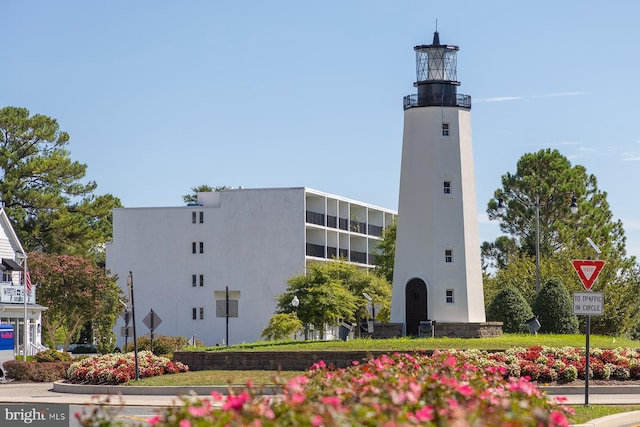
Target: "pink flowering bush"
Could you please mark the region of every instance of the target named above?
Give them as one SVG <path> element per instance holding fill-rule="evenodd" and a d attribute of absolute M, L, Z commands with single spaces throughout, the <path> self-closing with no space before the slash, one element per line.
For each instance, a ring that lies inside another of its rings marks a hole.
<path fill-rule="evenodd" d="M 507 370 L 502 366 L 474 366 L 462 352 L 437 352 L 431 357 L 421 354 L 396 354 L 382 357 L 344 369 L 331 369 L 322 362 L 315 364 L 305 376 L 296 377 L 283 384 L 283 394 L 277 397 L 256 395 L 250 383 L 245 391 L 227 396 L 216 393 L 206 398 L 183 398 L 184 406 L 170 407 L 162 414 L 148 421 L 157 427 L 226 426 L 382 426 L 386 427 L 405 426 L 568 426 L 567 416 L 572 410 L 551 400 L 526 378 L 506 377 Z"/>
<path fill-rule="evenodd" d="M 117 353 L 85 358 L 73 363 L 67 372 L 69 382 L 87 384 L 120 384 L 125 383 L 135 378 L 135 361 L 133 352 L 127 353 Z M 140 351 L 138 355 L 139 378 L 189 371 L 188 367 L 180 362 L 174 362 L 167 358 L 157 356 L 149 351 Z"/>

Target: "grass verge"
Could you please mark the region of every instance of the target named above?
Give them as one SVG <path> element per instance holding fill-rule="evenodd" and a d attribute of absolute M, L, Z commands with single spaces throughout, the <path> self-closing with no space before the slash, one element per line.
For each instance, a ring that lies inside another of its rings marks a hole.
<path fill-rule="evenodd" d="M 264 341 L 235 345 L 227 347 L 216 346 L 212 347 L 189 347 L 183 351 L 214 351 L 218 352 L 235 351 L 348 351 L 376 350 L 387 351 L 402 351 L 446 349 L 462 349 L 503 350 L 514 347 L 529 347 L 535 345 L 543 345 L 551 347 L 586 347 L 586 335 L 542 334 L 535 335 L 527 334 L 505 334 L 499 337 L 489 338 L 415 338 L 407 337 L 384 339 L 376 339 L 362 338 L 343 341 L 339 340 L 327 341 Z M 590 348 L 612 348 L 621 347 L 638 348 L 638 341 L 622 337 L 616 337 L 597 335 L 590 335 Z"/>

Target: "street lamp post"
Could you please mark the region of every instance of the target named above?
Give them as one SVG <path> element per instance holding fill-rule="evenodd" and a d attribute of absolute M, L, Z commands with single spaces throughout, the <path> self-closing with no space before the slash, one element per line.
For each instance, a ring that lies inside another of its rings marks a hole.
<path fill-rule="evenodd" d="M 139 364 L 138 357 L 137 338 L 136 334 L 135 311 L 134 297 L 133 282 L 133 276 L 131 270 L 127 277 L 127 283 L 130 293 L 131 311 L 133 326 L 134 355 L 135 364 L 135 379 L 138 380 L 139 378 Z"/>
<path fill-rule="evenodd" d="M 296 294 L 294 296 L 290 304 L 291 304 L 296 315 L 297 318 L 297 312 L 299 305 L 300 302 Z M 297 340 L 297 329 L 294 335 L 295 340 Z"/>
<path fill-rule="evenodd" d="M 535 241 L 536 245 L 535 247 L 536 251 L 535 255 L 536 275 L 536 297 L 540 291 L 540 234 L 539 215 L 540 207 L 545 207 L 552 203 L 552 202 L 541 204 L 538 196 L 536 194 L 535 203 L 531 204 L 517 198 L 515 200 L 522 205 L 527 207 L 535 206 Z M 577 198 L 573 194 L 570 206 L 570 211 L 574 214 L 578 212 Z M 497 209 L 499 214 L 503 214 L 506 209 L 503 197 L 499 197 Z M 564 195 L 571 194 L 572 193 L 568 193 Z"/>

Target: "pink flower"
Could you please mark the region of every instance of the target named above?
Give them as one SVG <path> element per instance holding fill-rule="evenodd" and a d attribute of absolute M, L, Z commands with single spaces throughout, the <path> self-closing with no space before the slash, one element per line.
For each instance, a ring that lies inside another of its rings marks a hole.
<path fill-rule="evenodd" d="M 471 396 L 475 394 L 475 392 L 473 388 L 468 384 L 462 384 L 464 385 L 460 385 L 457 389 L 458 393 L 459 393 L 464 396 Z"/>
<path fill-rule="evenodd" d="M 191 422 L 187 419 L 182 419 L 181 421 L 180 419 L 179 426 L 182 427 L 191 427 Z"/>
<path fill-rule="evenodd" d="M 227 400 L 223 406 L 223 409 L 226 410 L 232 409 L 237 411 L 241 410 L 243 406 L 249 399 L 249 394 L 246 392 L 244 392 L 239 395 L 235 396 L 228 396 Z"/>
<path fill-rule="evenodd" d="M 552 411 L 549 418 L 550 418 L 551 424 L 552 425 L 560 427 L 565 427 L 569 425 L 568 421 L 564 414 L 559 411 L 556 410 Z"/>
<path fill-rule="evenodd" d="M 322 403 L 329 405 L 336 406 L 340 404 L 341 402 L 340 398 L 339 398 L 336 396 L 326 396 L 321 399 Z"/>
<path fill-rule="evenodd" d="M 162 419 L 163 418 L 159 415 L 157 415 L 153 417 L 148 419 L 147 421 L 150 425 L 154 425 L 161 421 Z"/>
<path fill-rule="evenodd" d="M 208 408 L 203 406 L 199 407 L 189 406 L 188 411 L 192 416 L 197 417 L 201 417 L 207 414 L 208 410 Z"/>
<path fill-rule="evenodd" d="M 325 362 L 321 360 L 321 361 L 318 362 L 313 364 L 310 368 L 310 370 L 314 370 L 325 369 L 326 367 L 326 366 Z"/>
<path fill-rule="evenodd" d="M 322 417 L 318 416 L 320 415 L 315 415 L 314 417 L 313 415 L 312 421 L 311 423 L 313 427 L 317 427 L 321 425 L 322 423 Z"/>
<path fill-rule="evenodd" d="M 429 406 L 426 406 L 416 411 L 414 414 L 417 420 L 422 422 L 429 421 L 433 420 L 434 412 L 433 407 Z"/>

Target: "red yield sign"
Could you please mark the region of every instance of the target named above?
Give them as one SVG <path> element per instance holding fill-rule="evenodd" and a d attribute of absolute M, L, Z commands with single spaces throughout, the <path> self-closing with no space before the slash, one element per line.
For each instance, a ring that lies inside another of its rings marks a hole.
<path fill-rule="evenodd" d="M 600 273 L 605 263 L 605 260 L 572 260 L 571 262 L 574 268 L 583 284 L 584 287 L 588 292 Z"/>

